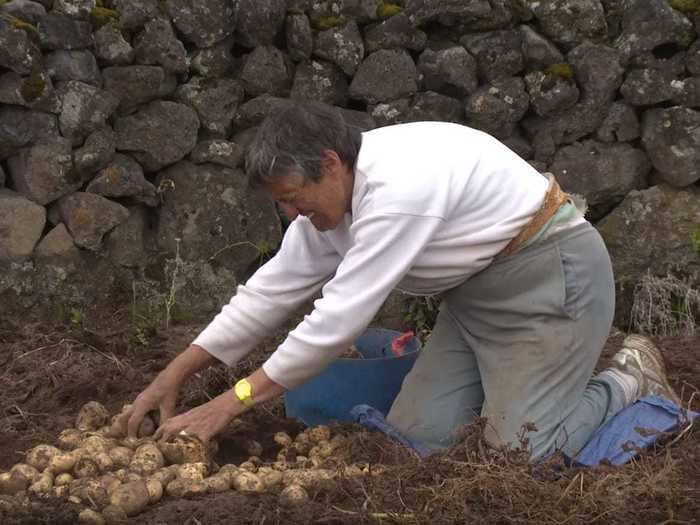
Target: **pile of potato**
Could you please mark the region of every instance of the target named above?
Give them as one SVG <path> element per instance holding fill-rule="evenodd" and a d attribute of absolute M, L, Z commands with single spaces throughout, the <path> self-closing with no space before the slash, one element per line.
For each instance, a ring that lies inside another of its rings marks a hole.
<path fill-rule="evenodd" d="M 138 439 L 124 437 L 104 406 L 94 401 L 81 407 L 75 426 L 61 432 L 58 438 L 58 447 L 46 444 L 38 445 L 27 452 L 25 462 L 14 465 L 8 472 L 0 474 L 0 494 L 8 495 L 18 502 L 28 502 L 29 496 L 58 496 L 85 507 L 80 514 L 80 523 L 105 524 L 124 523 L 128 517 L 136 515 L 165 496 L 180 498 L 194 495 L 234 490 L 244 493 L 277 492 L 281 505 L 297 505 L 309 500 L 307 489 L 332 481 L 339 472 L 321 468 L 328 457 L 347 457 L 349 453 L 349 440 L 341 435 L 332 436 L 328 426 L 319 426 L 305 430 L 294 439 L 282 431 L 273 438 L 282 448 L 273 464 L 264 464 L 260 457 L 263 447 L 256 441 L 248 441 L 246 448 L 251 458 L 237 466 L 232 464 L 218 466 L 212 460 L 213 449 L 192 438 L 179 436 L 168 442 L 156 442 L 150 436 L 155 432 L 155 424 L 148 417 L 141 426 Z M 346 467 L 345 475 L 361 475 L 367 471 L 355 466 Z"/>

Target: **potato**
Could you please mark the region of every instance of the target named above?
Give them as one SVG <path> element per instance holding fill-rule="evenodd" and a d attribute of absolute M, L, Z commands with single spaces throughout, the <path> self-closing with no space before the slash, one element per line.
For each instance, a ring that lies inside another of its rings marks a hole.
<path fill-rule="evenodd" d="M 125 477 L 125 483 L 133 481 L 138 481 L 143 479 L 143 476 L 135 472 L 132 472 L 128 471 Z"/>
<path fill-rule="evenodd" d="M 130 470 L 131 470 L 142 475 L 150 475 L 165 465 L 165 459 L 160 449 L 154 444 L 146 444 L 138 447 L 134 453 L 129 466 Z"/>
<path fill-rule="evenodd" d="M 309 488 L 318 485 L 325 485 L 334 479 L 334 472 L 326 469 L 298 469 L 296 470 L 288 470 L 283 473 L 283 482 L 285 485 L 298 484 L 305 488 Z"/>
<path fill-rule="evenodd" d="M 39 494 L 44 495 L 49 494 L 53 488 L 54 476 L 48 469 L 41 474 L 40 478 L 29 487 L 29 492 L 35 494 Z"/>
<path fill-rule="evenodd" d="M 249 461 L 244 461 L 246 462 L 242 462 L 239 466 L 240 469 L 245 470 L 249 472 L 254 473 L 257 471 L 257 466 L 253 463 Z"/>
<path fill-rule="evenodd" d="M 82 503 L 81 499 L 75 496 L 69 496 L 68 499 L 69 502 L 76 504 L 80 504 Z"/>
<path fill-rule="evenodd" d="M 279 432 L 274 435 L 274 441 L 278 444 L 285 448 L 290 446 L 294 443 L 292 439 L 286 432 Z"/>
<path fill-rule="evenodd" d="M 58 440 L 59 445 L 64 449 L 71 450 L 79 447 L 83 439 L 83 435 L 81 431 L 73 428 L 63 430 L 59 435 Z"/>
<path fill-rule="evenodd" d="M 68 473 L 61 473 L 57 475 L 56 476 L 54 480 L 54 486 L 58 486 L 69 485 L 74 479 L 72 475 Z"/>
<path fill-rule="evenodd" d="M 279 497 L 280 504 L 284 506 L 298 506 L 304 504 L 309 500 L 309 496 L 305 488 L 298 484 L 291 484 L 284 488 L 280 494 Z"/>
<path fill-rule="evenodd" d="M 13 466 L 10 470 L 10 472 L 15 472 L 24 477 L 29 483 L 33 483 L 37 481 L 41 475 L 39 471 L 35 468 L 29 465 L 22 463 L 18 463 Z"/>
<path fill-rule="evenodd" d="M 318 443 L 322 441 L 327 441 L 331 439 L 331 434 L 330 430 L 327 426 L 323 425 L 319 425 L 308 430 L 309 440 L 313 443 Z"/>
<path fill-rule="evenodd" d="M 121 508 L 129 516 L 133 516 L 143 511 L 149 503 L 149 495 L 146 482 L 142 480 L 127 483 L 119 486 L 114 491 L 110 496 L 110 504 Z"/>
<path fill-rule="evenodd" d="M 79 513 L 78 519 L 79 523 L 90 525 L 106 525 L 106 521 L 100 513 L 95 511 L 91 509 L 86 508 Z"/>
<path fill-rule="evenodd" d="M 122 482 L 125 482 L 127 478 L 128 473 L 128 469 L 118 469 L 112 473 L 114 476 Z"/>
<path fill-rule="evenodd" d="M 81 443 L 81 448 L 85 449 L 87 453 L 94 456 L 100 453 L 107 453 L 116 446 L 116 442 L 113 439 L 93 434 L 85 438 Z"/>
<path fill-rule="evenodd" d="M 30 484 L 29 480 L 18 472 L 7 472 L 0 475 L 0 494 L 13 495 L 17 494 L 18 492 L 26 490 Z"/>
<path fill-rule="evenodd" d="M 117 446 L 109 450 L 108 454 L 112 461 L 114 466 L 118 468 L 128 467 L 130 463 L 134 453 L 134 451 L 126 447 L 122 446 Z"/>
<path fill-rule="evenodd" d="M 156 432 L 157 426 L 152 418 L 147 414 L 143 419 L 139 426 L 137 433 L 138 437 L 144 437 L 151 436 Z"/>
<path fill-rule="evenodd" d="M 157 503 L 162 498 L 163 492 L 163 484 L 158 479 L 152 478 L 146 479 L 146 485 L 149 496 L 149 503 L 152 504 Z"/>
<path fill-rule="evenodd" d="M 168 483 L 166 490 L 167 494 L 172 497 L 179 498 L 206 493 L 208 489 L 203 480 L 197 480 L 182 478 L 178 478 Z"/>
<path fill-rule="evenodd" d="M 232 481 L 232 485 L 238 492 L 261 493 L 265 491 L 265 486 L 259 477 L 255 474 L 251 472 L 247 472 L 243 471 L 233 477 Z"/>
<path fill-rule="evenodd" d="M 96 401 L 91 401 L 82 406 L 77 417 L 75 426 L 78 430 L 85 431 L 94 431 L 106 424 L 109 419 L 109 413 L 105 407 L 100 403 Z"/>
<path fill-rule="evenodd" d="M 155 472 L 149 477 L 152 479 L 156 479 L 161 482 L 162 485 L 165 486 L 177 476 L 177 470 L 171 466 L 162 468 Z"/>
<path fill-rule="evenodd" d="M 288 469 L 289 467 L 288 463 L 285 461 L 277 461 L 272 463 L 272 468 L 278 471 L 284 471 Z"/>
<path fill-rule="evenodd" d="M 138 438 L 131 437 L 127 437 L 120 441 L 121 445 L 130 449 L 134 450 L 144 443 L 143 443 L 142 439 Z"/>
<path fill-rule="evenodd" d="M 48 467 L 54 474 L 68 473 L 73 469 L 80 455 L 72 452 L 68 452 L 66 453 L 61 453 L 53 456 L 49 462 Z"/>
<path fill-rule="evenodd" d="M 164 442 L 159 444 L 161 450 L 168 463 L 175 464 L 196 463 L 200 462 L 205 463 L 209 463 L 210 459 L 210 453 L 206 446 L 198 439 L 178 435 L 168 442 Z"/>
<path fill-rule="evenodd" d="M 78 478 L 92 478 L 98 475 L 99 469 L 96 463 L 91 459 L 87 457 L 81 457 L 76 463 L 73 469 L 73 474 Z"/>
<path fill-rule="evenodd" d="M 109 496 L 116 488 L 122 484 L 122 481 L 112 474 L 106 474 L 100 478 L 99 482 L 104 488 Z"/>
<path fill-rule="evenodd" d="M 109 497 L 106 490 L 100 481 L 96 479 L 78 479 L 69 485 L 69 491 L 71 496 L 77 498 L 81 501 L 90 502 L 100 508 L 106 506 L 109 502 Z"/>
<path fill-rule="evenodd" d="M 218 474 L 204 479 L 203 483 L 205 484 L 209 493 L 217 493 L 224 492 L 231 489 L 231 478 L 226 473 L 222 474 Z"/>
<path fill-rule="evenodd" d="M 208 464 L 203 463 L 189 463 L 191 464 L 180 465 L 177 470 L 177 478 L 184 479 L 196 481 L 202 481 L 209 472 Z"/>
<path fill-rule="evenodd" d="M 28 451 L 26 458 L 26 463 L 36 468 L 37 470 L 42 471 L 49 465 L 51 458 L 61 453 L 59 449 L 53 446 L 46 444 L 40 444 Z"/>
<path fill-rule="evenodd" d="M 282 484 L 283 476 L 282 472 L 272 469 L 270 469 L 262 472 L 258 471 L 258 475 L 267 489 L 272 488 Z"/>
<path fill-rule="evenodd" d="M 226 476 L 231 484 L 234 476 L 241 472 L 241 469 L 235 465 L 231 464 L 226 464 L 221 467 L 217 473 L 217 475 L 221 475 Z"/>
<path fill-rule="evenodd" d="M 124 510 L 119 507 L 113 505 L 109 505 L 102 510 L 102 516 L 105 518 L 107 525 L 124 525 L 128 523 L 128 518 Z"/>

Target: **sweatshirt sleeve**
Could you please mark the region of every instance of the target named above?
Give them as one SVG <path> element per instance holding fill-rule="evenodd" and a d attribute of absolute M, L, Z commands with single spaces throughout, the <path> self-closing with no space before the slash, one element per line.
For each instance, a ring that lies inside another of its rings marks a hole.
<path fill-rule="evenodd" d="M 294 388 L 317 374 L 338 357 L 365 329 L 390 293 L 408 271 L 443 221 L 440 217 L 403 214 L 374 214 L 358 219 L 351 227 L 352 245 L 339 266 L 334 277 L 322 289 L 322 298 L 315 301 L 314 309 L 291 333 L 263 365 L 264 372 L 275 382 L 287 388 Z"/>
<path fill-rule="evenodd" d="M 312 226 L 308 219 L 301 216 L 290 224 L 277 254 L 254 274 L 245 285 L 241 285 L 231 300 L 193 342 L 230 367 L 249 353 L 261 339 L 268 336 L 284 322 L 289 315 L 305 301 L 312 297 L 333 274 L 341 260 L 340 256 L 328 240 Z"/>

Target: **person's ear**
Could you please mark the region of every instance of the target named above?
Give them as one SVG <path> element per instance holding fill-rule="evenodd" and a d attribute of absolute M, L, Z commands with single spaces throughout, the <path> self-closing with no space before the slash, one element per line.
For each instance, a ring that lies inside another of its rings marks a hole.
<path fill-rule="evenodd" d="M 337 172 L 342 165 L 342 161 L 339 156 L 337 152 L 333 150 L 327 149 L 322 152 L 321 165 L 326 173 L 333 173 Z"/>

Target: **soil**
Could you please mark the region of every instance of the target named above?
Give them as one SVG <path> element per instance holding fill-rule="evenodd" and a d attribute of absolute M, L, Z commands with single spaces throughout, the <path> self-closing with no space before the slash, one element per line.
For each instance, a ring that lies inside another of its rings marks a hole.
<path fill-rule="evenodd" d="M 280 507 L 276 494 L 248 496 L 233 492 L 179 500 L 166 499 L 129 521 L 140 524 L 204 524 L 391 523 L 700 523 L 700 432 L 696 425 L 677 439 L 673 437 L 623 467 L 567 468 L 558 457 L 537 468 L 527 462 L 522 453 L 491 451 L 482 446 L 480 421 L 464 430 L 464 439 L 448 451 L 423 461 L 382 435 L 350 425 L 335 428 L 352 438 L 351 457 L 342 461 L 370 465 L 371 476 L 338 478 L 336 482 L 310 492 L 311 502 L 299 508 Z M 199 327 L 175 327 L 166 334 L 152 334 L 146 347 L 134 343 L 127 329 L 98 330 L 63 326 L 32 325 L 20 327 L 0 324 L 0 471 L 22 460 L 24 451 L 39 443 L 54 443 L 60 430 L 72 426 L 79 409 L 86 401 L 99 400 L 113 413 L 136 396 L 162 367 L 193 338 Z M 224 435 L 216 461 L 221 464 L 246 460 L 246 440 L 254 439 L 263 445 L 263 460 L 273 461 L 279 449 L 272 439 L 275 432 L 286 431 L 293 436 L 304 427 L 298 422 L 284 418 L 282 402 L 277 401 L 248 413 Z M 700 337 L 657 339 L 664 353 L 673 384 L 693 409 L 700 411 Z M 5 511 L 0 500 L 0 524 L 76 524 L 79 507 L 57 499 L 33 499 L 30 506 Z M 268 341 L 253 357 L 233 370 L 214 370 L 197 378 L 183 395 L 183 406 L 193 406 L 222 391 L 232 380 L 256 368 L 276 340 Z M 624 334 L 613 332 L 600 362 L 601 368 L 618 347 Z M 330 462 L 331 469 L 343 462 Z"/>

